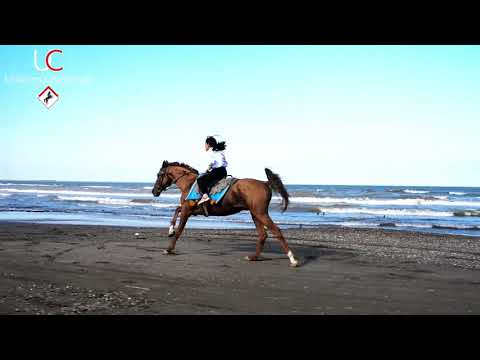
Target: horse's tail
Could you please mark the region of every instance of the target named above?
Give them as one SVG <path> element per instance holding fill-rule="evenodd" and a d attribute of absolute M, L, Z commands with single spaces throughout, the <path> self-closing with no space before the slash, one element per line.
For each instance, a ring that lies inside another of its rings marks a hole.
<path fill-rule="evenodd" d="M 289 202 L 289 195 L 279 175 L 274 173 L 269 169 L 265 167 L 265 172 L 268 179 L 267 185 L 273 190 L 281 195 L 281 196 L 283 200 L 283 207 L 282 212 L 283 212 L 287 209 Z"/>

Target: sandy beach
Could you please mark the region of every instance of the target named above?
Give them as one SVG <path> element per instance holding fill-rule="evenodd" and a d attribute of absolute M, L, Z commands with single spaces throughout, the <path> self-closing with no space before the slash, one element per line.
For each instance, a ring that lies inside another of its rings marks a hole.
<path fill-rule="evenodd" d="M 168 244 L 167 229 L 97 226 L 32 224 L 0 222 L 0 314 L 480 314 L 480 239 L 448 235 L 434 235 L 394 231 L 329 227 L 310 229 L 284 230 L 285 236 L 302 265 L 291 269 L 276 240 L 269 235 L 264 252 L 264 261 L 248 262 L 243 257 L 254 252 L 256 237 L 254 230 L 187 230 L 177 244 L 178 255 L 166 256 L 161 253 Z"/>

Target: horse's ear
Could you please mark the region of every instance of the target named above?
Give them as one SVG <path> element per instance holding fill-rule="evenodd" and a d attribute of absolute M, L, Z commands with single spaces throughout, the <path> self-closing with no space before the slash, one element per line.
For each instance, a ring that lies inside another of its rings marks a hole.
<path fill-rule="evenodd" d="M 162 168 L 166 168 L 164 167 L 168 166 L 168 161 L 166 160 L 164 160 L 162 166 Z"/>

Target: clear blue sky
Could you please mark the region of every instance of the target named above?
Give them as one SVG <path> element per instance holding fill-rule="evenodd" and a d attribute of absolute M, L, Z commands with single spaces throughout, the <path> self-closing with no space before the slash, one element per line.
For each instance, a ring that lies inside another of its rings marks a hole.
<path fill-rule="evenodd" d="M 220 134 L 228 141 L 227 159 L 230 163 L 229 172 L 235 176 L 265 179 L 264 167 L 269 166 L 289 184 L 344 184 L 480 186 L 480 46 L 64 46 L 59 44 L 48 46 L 0 46 L 0 179 L 39 179 L 109 181 L 153 181 L 163 160 L 182 161 L 201 169 L 205 135 Z M 39 63 L 49 49 L 60 48 L 65 53 L 53 56 L 53 64 L 64 66 L 64 71 L 39 73 L 33 66 L 33 49 L 38 49 Z M 35 97 L 49 82 L 61 98 L 49 111 Z M 29 80 L 22 83 L 17 79 L 36 76 L 51 80 L 41 82 Z"/>

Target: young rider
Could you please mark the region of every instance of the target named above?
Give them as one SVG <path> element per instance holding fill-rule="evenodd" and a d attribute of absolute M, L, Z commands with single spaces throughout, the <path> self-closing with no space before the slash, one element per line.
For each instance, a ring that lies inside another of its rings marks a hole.
<path fill-rule="evenodd" d="M 208 158 L 208 166 L 206 172 L 198 176 L 197 181 L 198 186 L 203 195 L 198 204 L 201 204 L 206 201 L 210 200 L 208 193 L 208 187 L 223 178 L 227 176 L 226 168 L 228 164 L 225 157 L 224 151 L 226 147 L 225 141 L 218 142 L 214 137 L 210 136 L 206 138 L 205 147 Z"/>

